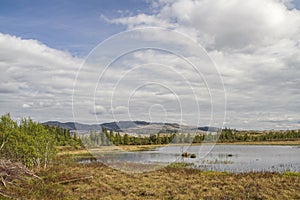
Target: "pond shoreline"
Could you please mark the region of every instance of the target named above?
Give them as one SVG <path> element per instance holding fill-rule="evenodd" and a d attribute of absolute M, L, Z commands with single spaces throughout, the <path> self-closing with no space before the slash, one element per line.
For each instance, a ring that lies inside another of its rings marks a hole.
<path fill-rule="evenodd" d="M 165 165 L 176 162 L 193 163 L 195 168 L 204 169 L 215 171 L 231 171 L 235 172 L 258 171 L 275 171 L 279 172 L 290 171 L 300 172 L 300 161 L 298 157 L 299 151 L 300 150 L 299 146 L 287 145 L 267 145 L 263 144 L 259 145 L 249 144 L 207 144 L 197 145 L 183 144 L 175 145 L 166 145 L 168 146 L 156 145 L 130 146 L 132 148 L 123 149 L 122 146 L 118 147 L 114 146 L 107 146 L 85 150 L 77 151 L 61 155 L 70 155 L 83 164 L 91 162 L 107 162 L 112 163 L 117 162 L 122 162 L 152 164 L 159 163 Z M 193 158 L 189 156 L 187 157 L 182 156 L 183 152 L 194 156 Z"/>
<path fill-rule="evenodd" d="M 57 154 L 59 155 L 72 154 L 84 154 L 92 151 L 93 152 L 108 152 L 129 151 L 133 151 L 131 152 L 140 151 L 147 151 L 152 150 L 159 147 L 172 146 L 189 146 L 210 145 L 276 145 L 285 146 L 283 145 L 292 146 L 300 146 L 300 140 L 297 140 L 293 141 L 271 141 L 251 142 L 231 142 L 203 143 L 195 143 L 189 144 L 191 143 L 170 144 L 163 145 L 163 144 L 140 145 L 124 145 L 114 146 L 116 145 L 110 146 L 104 146 L 93 148 L 86 149 L 70 150 L 64 150 L 64 147 L 60 147 L 61 151 Z"/>

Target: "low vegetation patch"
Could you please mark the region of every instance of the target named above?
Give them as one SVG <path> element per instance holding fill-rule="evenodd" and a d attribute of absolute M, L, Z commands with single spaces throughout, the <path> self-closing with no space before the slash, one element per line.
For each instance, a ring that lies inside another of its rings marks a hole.
<path fill-rule="evenodd" d="M 284 172 L 283 175 L 286 176 L 295 176 L 300 177 L 300 172 L 294 172 L 286 171 L 288 172 Z"/>
<path fill-rule="evenodd" d="M 194 164 L 192 163 L 176 162 L 175 163 L 171 163 L 169 166 L 169 167 L 174 168 L 185 168 L 194 166 Z"/>

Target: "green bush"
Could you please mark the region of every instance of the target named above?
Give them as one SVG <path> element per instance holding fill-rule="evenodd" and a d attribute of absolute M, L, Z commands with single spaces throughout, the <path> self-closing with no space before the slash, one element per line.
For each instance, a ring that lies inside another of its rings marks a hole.
<path fill-rule="evenodd" d="M 41 166 L 46 167 L 49 162 L 55 157 L 56 153 L 56 149 L 54 148 L 55 142 L 55 134 L 47 129 L 41 124 L 34 122 L 30 119 L 22 119 L 19 125 L 14 121 L 11 118 L 9 114 L 1 116 L 0 123 L 0 154 L 1 158 L 9 159 L 15 161 L 20 161 L 25 165 L 29 167 L 36 166 L 40 167 Z"/>

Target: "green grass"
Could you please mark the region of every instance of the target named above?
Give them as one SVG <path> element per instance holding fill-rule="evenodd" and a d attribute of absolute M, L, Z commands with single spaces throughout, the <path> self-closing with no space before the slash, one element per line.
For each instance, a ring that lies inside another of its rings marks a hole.
<path fill-rule="evenodd" d="M 194 166 L 194 164 L 192 163 L 176 162 L 175 163 L 171 163 L 168 167 L 175 168 L 185 168 Z"/>
<path fill-rule="evenodd" d="M 286 171 L 288 172 L 284 172 L 283 175 L 286 176 L 293 176 L 300 177 L 300 172 L 292 172 Z"/>

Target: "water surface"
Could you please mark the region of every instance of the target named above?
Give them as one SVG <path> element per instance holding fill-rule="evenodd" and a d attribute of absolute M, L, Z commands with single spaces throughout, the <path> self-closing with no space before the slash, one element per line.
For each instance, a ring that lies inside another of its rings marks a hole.
<path fill-rule="evenodd" d="M 216 146 L 208 145 L 197 145 L 193 146 L 168 146 L 160 147 L 150 151 L 132 152 L 119 152 L 106 154 L 98 159 L 104 161 L 120 161 L 155 164 L 160 163 L 165 164 L 179 162 L 192 163 L 193 167 L 204 170 L 226 171 L 233 172 L 265 171 L 275 171 L 279 172 L 290 171 L 300 172 L 300 150 L 299 146 L 273 145 L 214 145 Z M 180 155 L 184 152 L 196 154 L 196 158 L 185 158 Z"/>

